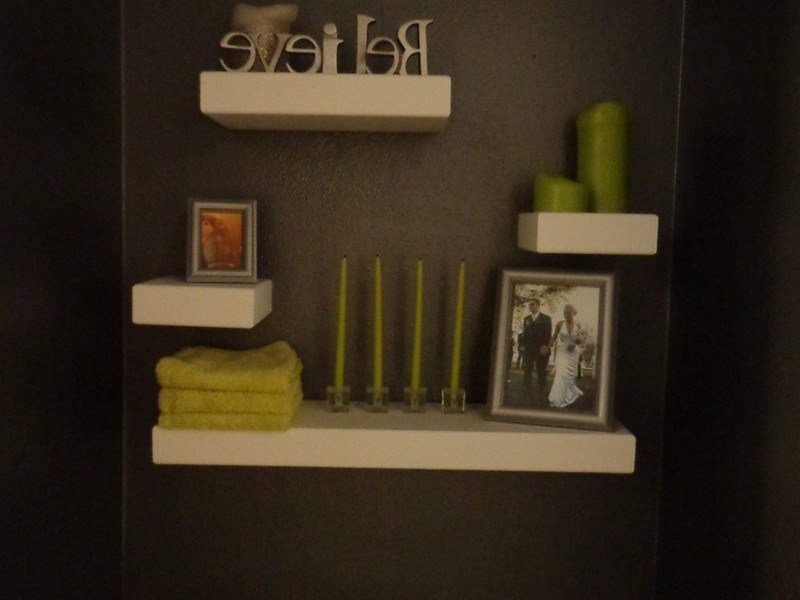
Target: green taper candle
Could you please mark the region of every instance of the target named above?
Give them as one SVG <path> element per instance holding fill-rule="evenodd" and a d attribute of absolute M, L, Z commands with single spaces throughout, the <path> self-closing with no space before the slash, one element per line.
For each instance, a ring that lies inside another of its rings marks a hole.
<path fill-rule="evenodd" d="M 460 373 L 463 327 L 464 299 L 465 277 L 465 263 L 462 259 L 459 271 L 457 289 L 457 295 L 455 317 L 451 370 L 450 391 L 452 395 L 457 395 L 460 387 Z"/>
<path fill-rule="evenodd" d="M 339 303 L 337 325 L 337 336 L 335 362 L 335 369 L 334 386 L 337 391 L 341 391 L 344 386 L 344 372 L 346 323 L 347 273 L 347 263 L 346 256 L 342 258 L 340 273 Z"/>
<path fill-rule="evenodd" d="M 626 213 L 628 201 L 629 145 L 629 119 L 627 111 L 620 103 L 610 101 L 593 105 L 581 112 L 577 119 L 578 155 L 577 166 L 578 180 L 589 188 L 590 200 L 590 209 L 595 212 L 610 213 Z"/>
<path fill-rule="evenodd" d="M 423 263 L 421 257 L 417 263 L 417 280 L 414 325 L 414 332 L 412 354 L 411 390 L 416 393 L 420 388 L 420 377 L 422 346 L 423 291 Z"/>
<path fill-rule="evenodd" d="M 589 208 L 589 193 L 586 185 L 566 178 L 551 172 L 545 171 L 537 173 L 534 180 L 533 207 L 533 212 L 587 212 Z"/>
<path fill-rule="evenodd" d="M 382 280 L 380 255 L 375 257 L 374 290 L 374 329 L 373 333 L 374 349 L 374 377 L 373 388 L 375 394 L 380 394 L 383 387 L 383 341 L 382 290 Z"/>

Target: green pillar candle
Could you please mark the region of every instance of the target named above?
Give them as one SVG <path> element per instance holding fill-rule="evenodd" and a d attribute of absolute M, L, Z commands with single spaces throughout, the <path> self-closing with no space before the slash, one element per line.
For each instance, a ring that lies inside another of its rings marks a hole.
<path fill-rule="evenodd" d="M 628 201 L 629 119 L 626 108 L 615 102 L 604 102 L 589 107 L 580 113 L 577 120 L 578 158 L 577 164 L 578 180 L 588 186 L 590 195 L 590 207 L 594 212 L 611 213 L 626 213 Z"/>
<path fill-rule="evenodd" d="M 537 173 L 534 180 L 533 207 L 533 212 L 587 212 L 589 205 L 589 196 L 588 189 L 585 185 L 550 172 L 545 171 Z"/>

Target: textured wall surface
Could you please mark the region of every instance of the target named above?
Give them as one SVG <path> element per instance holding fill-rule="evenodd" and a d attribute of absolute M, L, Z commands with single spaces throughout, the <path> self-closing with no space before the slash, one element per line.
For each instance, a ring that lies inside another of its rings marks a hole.
<path fill-rule="evenodd" d="M 197 73 L 217 66 L 216 40 L 226 31 L 231 2 L 129 1 L 120 20 L 120 3 L 86 2 L 76 5 L 12 0 L 4 3 L 0 95 L 3 231 L 0 241 L 0 348 L 6 365 L 0 378 L 0 597 L 74 597 L 125 598 L 648 598 L 767 597 L 798 597 L 797 505 L 798 417 L 794 365 L 797 283 L 797 31 L 800 15 L 792 3 L 687 2 L 677 200 L 673 208 L 682 2 L 510 2 L 502 9 L 444 2 L 360 5 L 345 0 L 303 7 L 297 30 L 319 36 L 323 23 L 335 20 L 344 39 L 342 71 L 352 70 L 356 12 L 375 16 L 374 35 L 392 35 L 402 21 L 430 17 L 430 73 L 453 76 L 453 115 L 443 134 L 427 135 L 232 132 L 198 113 Z M 425 378 L 434 388 L 445 379 L 455 267 L 462 256 L 469 264 L 464 370 L 471 401 L 482 402 L 487 389 L 496 271 L 502 265 L 617 271 L 621 284 L 616 413 L 638 438 L 634 476 L 552 474 L 169 467 L 151 465 L 149 432 L 156 419 L 155 360 L 194 342 L 245 348 L 285 338 L 301 352 L 307 395 L 318 396 L 331 378 L 338 257 L 349 254 L 353 281 L 348 381 L 358 390 L 367 380 L 370 267 L 377 251 L 386 264 L 390 386 L 399 387 L 407 380 L 413 262 L 422 255 L 429 275 Z M 661 215 L 660 254 L 653 258 L 545 257 L 515 249 L 515 215 L 528 208 L 532 175 L 541 168 L 574 171 L 574 115 L 589 103 L 614 97 L 633 110 L 632 210 Z M 255 198 L 260 202 L 262 271 L 276 281 L 275 312 L 251 332 L 130 325 L 129 288 L 141 280 L 184 271 L 185 202 L 188 196 Z M 120 93 L 120 38 L 125 88 Z"/>
<path fill-rule="evenodd" d="M 335 21 L 344 40 L 339 70 L 353 70 L 357 12 L 375 17 L 374 35 L 393 35 L 403 21 L 429 17 L 429 72 L 453 77 L 452 116 L 443 133 L 426 135 L 231 131 L 216 124 L 198 111 L 198 73 L 217 69 L 217 40 L 226 30 L 232 3 L 215 0 L 205 3 L 138 0 L 124 5 L 124 51 L 125 285 L 184 271 L 187 197 L 251 198 L 259 201 L 261 270 L 275 282 L 273 313 L 251 331 L 125 326 L 126 593 L 130 598 L 219 597 L 465 597 L 646 598 L 653 590 L 663 416 L 682 2 L 510 2 L 502 6 L 463 6 L 447 1 L 359 4 L 343 0 L 302 7 L 295 31 L 320 35 L 324 22 Z M 397 391 L 408 381 L 415 260 L 425 259 L 427 313 L 422 381 L 434 389 L 446 381 L 457 263 L 463 256 L 468 266 L 464 352 L 465 386 L 472 401 L 483 402 L 488 384 L 496 277 L 500 266 L 616 271 L 620 281 L 615 414 L 638 437 L 637 468 L 633 476 L 177 467 L 153 466 L 150 455 L 150 430 L 157 418 L 156 359 L 191 343 L 243 349 L 285 338 L 304 360 L 303 384 L 308 397 L 320 397 L 332 378 L 339 259 L 347 254 L 351 273 L 350 340 L 346 380 L 356 391 L 365 388 L 371 375 L 368 350 L 372 259 L 377 252 L 384 258 L 387 384 Z M 614 98 L 630 106 L 633 120 L 631 210 L 661 215 L 660 253 L 654 257 L 542 256 L 516 249 L 517 213 L 530 209 L 532 177 L 544 167 L 574 175 L 574 117 L 587 104 Z"/>

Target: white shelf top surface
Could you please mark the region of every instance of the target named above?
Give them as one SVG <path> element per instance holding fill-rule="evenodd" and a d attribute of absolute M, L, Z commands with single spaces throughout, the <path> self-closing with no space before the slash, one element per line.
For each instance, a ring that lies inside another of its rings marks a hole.
<path fill-rule="evenodd" d="M 500 422 L 487 420 L 484 405 L 470 405 L 464 414 L 443 413 L 438 404 L 429 404 L 425 413 L 406 413 L 398 402 L 385 413 L 370 412 L 363 403 L 353 403 L 348 413 L 329 412 L 323 401 L 305 400 L 295 415 L 292 428 L 283 432 L 188 430 L 169 430 L 157 426 L 153 428 L 153 462 L 158 464 L 353 468 L 519 471 L 618 473 L 632 473 L 634 469 L 636 439 L 628 430 L 619 424 L 611 433 Z"/>

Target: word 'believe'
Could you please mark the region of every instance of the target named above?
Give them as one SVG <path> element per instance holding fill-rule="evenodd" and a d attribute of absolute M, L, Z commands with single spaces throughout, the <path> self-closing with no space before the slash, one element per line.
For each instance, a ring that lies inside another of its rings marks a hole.
<path fill-rule="evenodd" d="M 339 38 L 336 25 L 328 22 L 323 28 L 322 48 L 311 36 L 299 34 L 276 33 L 277 44 L 271 56 L 266 56 L 261 49 L 262 45 L 243 32 L 229 32 L 221 39 L 220 48 L 248 52 L 248 57 L 241 67 L 231 67 L 221 58 L 220 62 L 226 71 L 248 71 L 252 69 L 258 57 L 266 73 L 274 72 L 283 54 L 305 55 L 313 58 L 311 65 L 301 70 L 295 69 L 287 60 L 286 67 L 290 73 L 318 73 L 321 67 L 322 73 L 338 73 L 338 46 L 344 41 Z M 419 58 L 419 75 L 427 75 L 427 27 L 433 20 L 417 20 L 406 22 L 399 27 L 397 34 L 398 40 L 383 36 L 375 37 L 368 41 L 368 27 L 376 21 L 367 15 L 357 15 L 357 37 L 356 74 L 369 74 L 374 73 L 367 65 L 367 56 L 378 56 L 391 58 L 391 66 L 380 73 L 407 75 L 408 60 L 416 54 Z M 412 27 L 416 28 L 418 45 L 414 47 L 408 38 L 408 32 Z"/>

